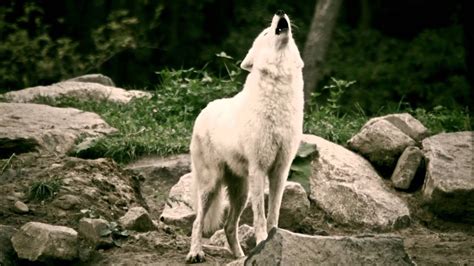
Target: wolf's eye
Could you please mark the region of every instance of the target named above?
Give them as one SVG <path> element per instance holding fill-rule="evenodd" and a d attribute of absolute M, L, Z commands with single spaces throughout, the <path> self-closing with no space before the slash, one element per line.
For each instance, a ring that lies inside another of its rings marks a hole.
<path fill-rule="evenodd" d="M 266 32 L 265 31 L 264 36 L 266 36 L 268 32 Z"/>

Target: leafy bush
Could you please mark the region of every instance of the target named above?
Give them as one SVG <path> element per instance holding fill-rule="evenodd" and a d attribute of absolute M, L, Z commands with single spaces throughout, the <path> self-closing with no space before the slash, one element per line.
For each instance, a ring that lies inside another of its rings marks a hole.
<path fill-rule="evenodd" d="M 354 108 L 354 104 L 359 103 L 368 114 L 377 114 L 382 107 L 391 109 L 398 104 L 399 98 L 413 106 L 431 109 L 438 105 L 442 105 L 451 108 L 468 104 L 469 94 L 469 85 L 465 75 L 466 71 L 464 59 L 463 32 L 461 26 L 453 26 L 449 28 L 424 31 L 413 40 L 401 40 L 382 35 L 379 31 L 371 30 L 358 30 L 342 27 L 337 28 L 327 56 L 326 67 L 322 70 L 326 78 L 321 84 L 327 83 L 330 76 L 336 75 L 342 79 L 354 79 L 358 81 L 358 90 L 350 90 L 340 104 L 343 106 L 343 111 L 347 112 Z"/>
<path fill-rule="evenodd" d="M 97 68 L 116 54 L 126 49 L 132 49 L 136 47 L 137 37 L 137 19 L 128 15 L 128 11 L 118 10 L 111 13 L 105 23 L 92 31 L 90 37 L 93 44 L 92 51 L 85 53 L 80 42 L 66 36 L 53 37 L 49 30 L 51 26 L 44 22 L 44 11 L 36 2 L 25 2 L 22 14 L 11 21 L 7 19 L 15 15 L 13 5 L 0 7 L 0 34 L 2 41 L 0 45 L 0 75 L 2 79 L 0 86 L 2 90 L 15 89 L 53 82 L 83 74 Z"/>

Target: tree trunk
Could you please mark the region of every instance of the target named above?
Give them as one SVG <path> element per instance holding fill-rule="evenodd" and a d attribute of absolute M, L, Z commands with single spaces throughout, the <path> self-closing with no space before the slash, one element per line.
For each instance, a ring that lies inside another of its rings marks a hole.
<path fill-rule="evenodd" d="M 303 55 L 305 66 L 303 70 L 304 80 L 304 89 L 305 103 L 307 106 L 311 93 L 316 89 L 317 84 L 321 77 L 321 70 L 333 30 L 342 0 L 318 0 L 316 6 L 311 25 L 304 48 Z"/>

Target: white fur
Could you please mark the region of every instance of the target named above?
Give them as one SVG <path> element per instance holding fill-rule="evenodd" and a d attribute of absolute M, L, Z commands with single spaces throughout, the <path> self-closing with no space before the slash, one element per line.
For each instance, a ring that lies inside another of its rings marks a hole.
<path fill-rule="evenodd" d="M 290 165 L 299 145 L 302 134 L 303 112 L 303 81 L 302 74 L 303 62 L 292 36 L 291 27 L 285 32 L 276 35 L 276 29 L 280 16 L 274 15 L 271 25 L 259 34 L 241 65 L 242 68 L 249 71 L 243 90 L 232 98 L 221 99 L 212 102 L 200 113 L 195 122 L 191 144 L 192 171 L 194 180 L 196 217 L 193 225 L 191 247 L 187 258 L 188 262 L 201 262 L 204 258 L 201 241 L 203 231 L 213 231 L 220 225 L 223 208 L 223 188 L 227 188 L 227 193 L 230 203 L 229 214 L 224 227 L 231 251 L 237 257 L 244 256 L 237 237 L 237 227 L 241 213 L 246 204 L 249 190 L 254 216 L 254 225 L 257 243 L 267 238 L 267 229 L 278 226 L 278 219 L 283 189 L 289 170 Z M 264 212 L 264 180 L 268 177 L 270 186 L 268 216 L 268 222 Z M 291 25 L 289 18 L 283 14 L 284 19 Z"/>

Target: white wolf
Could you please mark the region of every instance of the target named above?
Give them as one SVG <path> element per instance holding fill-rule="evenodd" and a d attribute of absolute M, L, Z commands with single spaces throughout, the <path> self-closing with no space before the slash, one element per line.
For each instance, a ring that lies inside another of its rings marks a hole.
<path fill-rule="evenodd" d="M 302 74 L 303 62 L 292 36 L 290 19 L 283 11 L 278 11 L 274 16 L 270 27 L 263 30 L 258 36 L 241 64 L 242 68 L 249 71 L 243 90 L 232 98 L 222 99 L 211 102 L 199 115 L 195 122 L 190 148 L 192 161 L 192 173 L 194 182 L 196 219 L 193 224 L 190 252 L 185 259 L 189 262 L 200 262 L 204 260 L 201 240 L 203 231 L 211 231 L 220 225 L 224 207 L 224 198 L 227 194 L 230 206 L 224 228 L 230 249 L 236 257 L 244 256 L 237 235 L 237 229 L 240 216 L 246 205 L 249 191 L 253 210 L 253 221 L 257 244 L 267 238 L 267 230 L 278 226 L 279 212 L 284 186 L 292 160 L 298 148 L 302 134 L 303 114 L 303 81 Z M 264 183 L 268 176 L 269 184 L 268 221 L 264 212 Z"/>

